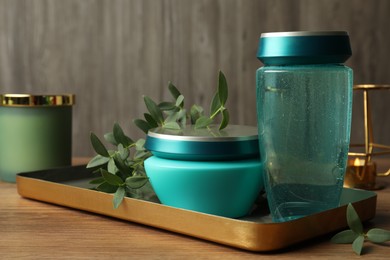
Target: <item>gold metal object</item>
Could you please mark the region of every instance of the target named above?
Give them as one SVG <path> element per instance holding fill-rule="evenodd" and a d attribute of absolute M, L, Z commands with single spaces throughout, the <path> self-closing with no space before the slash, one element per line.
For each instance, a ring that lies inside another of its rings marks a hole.
<path fill-rule="evenodd" d="M 377 195 L 371 191 L 352 189 L 344 189 L 341 201 L 342 206 L 291 221 L 280 223 L 272 223 L 265 200 L 260 200 L 258 209 L 252 212 L 249 216 L 237 219 L 229 218 L 166 206 L 161 204 L 143 200 L 134 199 L 126 197 L 118 208 L 114 210 L 112 202 L 114 195 L 93 190 L 88 187 L 89 180 L 93 179 L 91 172 L 83 166 L 55 169 L 19 174 L 17 178 L 17 190 L 21 196 L 33 199 L 100 214 L 138 223 L 230 246 L 252 251 L 270 251 L 285 248 L 294 244 L 336 231 L 347 227 L 345 213 L 347 204 L 352 202 L 362 221 L 369 220 L 375 216 Z"/>
<path fill-rule="evenodd" d="M 2 94 L 0 97 L 0 106 L 13 106 L 11 107 L 19 106 L 17 107 L 23 106 L 27 106 L 31 107 L 32 106 L 70 106 L 75 104 L 75 94 L 45 95 L 19 94 Z"/>
<path fill-rule="evenodd" d="M 376 164 L 373 162 L 366 163 L 362 160 L 356 159 L 354 160 L 349 160 L 344 180 L 344 187 L 353 188 L 357 188 L 369 190 L 377 190 L 383 187 L 376 185 Z"/>
<path fill-rule="evenodd" d="M 368 84 L 364 84 L 360 85 L 354 85 L 354 91 L 363 91 L 363 100 L 364 122 L 364 144 L 351 144 L 351 148 L 354 147 L 363 147 L 365 152 L 349 152 L 348 155 L 354 158 L 362 158 L 364 164 L 362 168 L 357 169 L 350 161 L 347 168 L 347 175 L 353 172 L 359 172 L 360 177 L 356 176 L 354 179 L 358 181 L 356 184 L 361 186 L 361 181 L 367 181 L 378 176 L 386 176 L 390 175 L 390 168 L 386 172 L 380 173 L 376 173 L 376 166 L 373 173 L 373 164 L 372 160 L 373 156 L 384 155 L 390 154 L 390 146 L 376 143 L 374 141 L 373 135 L 373 131 L 370 102 L 369 93 L 370 91 L 383 90 L 390 90 L 390 85 Z M 345 186 L 352 185 L 351 183 L 347 184 L 345 182 Z M 366 182 L 367 187 L 371 186 Z M 352 187 L 357 187 L 355 186 L 349 186 Z M 357 180 L 362 179 L 359 181 Z"/>

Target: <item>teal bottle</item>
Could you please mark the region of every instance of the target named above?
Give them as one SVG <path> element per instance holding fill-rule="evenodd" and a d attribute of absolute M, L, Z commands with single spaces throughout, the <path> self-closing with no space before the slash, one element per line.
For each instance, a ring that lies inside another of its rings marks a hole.
<path fill-rule="evenodd" d="M 348 32 L 330 31 L 328 32 L 291 32 L 263 33 L 260 38 L 257 57 L 265 65 L 258 69 L 256 74 L 257 94 L 258 135 L 260 151 L 264 165 L 264 183 L 271 214 L 274 222 L 285 222 L 339 206 L 347 160 L 350 140 L 352 105 L 353 75 L 352 69 L 342 64 L 352 55 Z"/>

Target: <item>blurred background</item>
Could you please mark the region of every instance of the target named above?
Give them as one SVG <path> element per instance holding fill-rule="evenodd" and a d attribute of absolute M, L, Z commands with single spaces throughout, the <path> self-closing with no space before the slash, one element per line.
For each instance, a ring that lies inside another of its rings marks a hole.
<path fill-rule="evenodd" d="M 88 137 L 91 131 L 100 136 L 110 131 L 115 122 L 120 123 L 126 133 L 135 139 L 144 135 L 132 122 L 133 118 L 141 118 L 146 110 L 141 95 L 147 95 L 157 101 L 170 98 L 167 82 L 171 81 L 183 92 L 187 104 L 195 103 L 207 107 L 216 89 L 218 71 L 222 69 L 228 81 L 230 94 L 227 105 L 231 114 L 231 123 L 256 125 L 255 70 L 263 65 L 256 58 L 259 37 L 262 32 L 303 30 L 345 30 L 349 32 L 353 53 L 347 65 L 353 68 L 355 84 L 390 84 L 390 1 L 384 0 L 316 0 L 144 0 L 0 0 L 0 93 L 30 93 L 34 94 L 73 93 L 77 95 L 77 103 L 73 109 L 73 156 L 94 156 Z M 371 94 L 375 142 L 390 144 L 390 126 L 389 117 L 390 91 L 376 91 Z M 362 92 L 355 91 L 353 117 L 352 142 L 364 142 Z"/>

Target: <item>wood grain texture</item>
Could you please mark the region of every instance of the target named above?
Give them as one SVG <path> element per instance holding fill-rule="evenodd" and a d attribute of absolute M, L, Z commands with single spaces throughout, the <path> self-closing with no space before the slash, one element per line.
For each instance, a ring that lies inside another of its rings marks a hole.
<path fill-rule="evenodd" d="M 389 83 L 389 57 L 390 35 L 388 31 L 390 2 L 385 0 L 364 1 L 320 0 L 316 1 L 304 0 L 243 0 L 115 0 L 111 1 L 99 0 L 33 0 L 0 0 L 0 92 L 58 93 L 69 92 L 77 94 L 77 104 L 74 108 L 74 130 L 73 153 L 77 156 L 89 156 L 93 154 L 89 142 L 89 132 L 93 131 L 100 136 L 111 130 L 113 123 L 118 121 L 134 139 L 143 135 L 130 121 L 141 116 L 145 110 L 141 95 L 147 95 L 157 100 L 170 98 L 166 85 L 170 80 L 184 93 L 188 104 L 195 102 L 207 107 L 216 86 L 218 69 L 224 71 L 229 82 L 230 96 L 228 105 L 231 111 L 232 123 L 256 125 L 255 84 L 255 70 L 262 65 L 256 58 L 258 38 L 262 32 L 296 30 L 346 30 L 350 32 L 353 48 L 353 57 L 347 62 L 354 70 L 356 83 Z M 390 144 L 390 125 L 387 105 L 390 93 L 377 95 L 373 104 L 376 141 Z M 362 138 L 361 115 L 355 113 L 352 139 Z M 361 104 L 358 97 L 353 110 L 360 110 Z"/>
<path fill-rule="evenodd" d="M 331 234 L 310 240 L 286 249 L 267 253 L 253 253 L 166 231 L 78 210 L 68 208 L 23 198 L 18 195 L 16 185 L 0 181 L 0 254 L 2 259 L 260 259 L 349 259 L 360 258 L 353 253 L 351 244 L 334 244 L 330 242 Z M 388 178 L 377 178 L 377 182 L 386 183 L 387 188 L 378 192 L 376 217 L 365 225 L 365 230 L 375 227 L 390 230 L 390 192 L 389 187 L 390 183 Z M 366 242 L 364 248 L 364 259 L 388 259 L 389 253 L 389 243 L 376 245 Z M 76 164 L 85 162 L 85 159 L 74 160 Z M 382 166 L 389 166 L 389 162 L 383 162 Z"/>

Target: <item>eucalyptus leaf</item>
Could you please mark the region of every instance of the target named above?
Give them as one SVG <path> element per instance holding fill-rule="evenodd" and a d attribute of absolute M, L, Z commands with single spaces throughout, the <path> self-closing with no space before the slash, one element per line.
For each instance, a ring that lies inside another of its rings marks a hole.
<path fill-rule="evenodd" d="M 138 189 L 145 185 L 148 181 L 148 177 L 144 176 L 130 176 L 132 177 L 128 177 L 125 182 L 127 187 L 133 189 Z"/>
<path fill-rule="evenodd" d="M 219 99 L 221 106 L 224 106 L 228 98 L 228 87 L 225 75 L 220 71 L 219 73 L 218 82 L 218 93 Z"/>
<path fill-rule="evenodd" d="M 358 234 L 363 234 L 363 226 L 361 221 L 357 213 L 351 203 L 349 203 L 347 207 L 347 219 L 348 225 L 352 231 L 353 231 Z"/>
<path fill-rule="evenodd" d="M 126 160 L 128 157 L 130 153 L 128 149 L 126 148 L 121 144 L 119 144 L 118 147 L 118 152 L 122 160 Z"/>
<path fill-rule="evenodd" d="M 180 125 L 176 122 L 168 122 L 164 124 L 164 128 L 169 129 L 175 130 L 179 130 L 181 129 Z"/>
<path fill-rule="evenodd" d="M 184 97 L 183 95 L 179 95 L 176 100 L 175 106 L 176 105 L 177 107 L 181 107 L 182 108 L 184 104 Z"/>
<path fill-rule="evenodd" d="M 181 94 L 179 90 L 170 82 L 169 83 L 168 88 L 175 100 L 177 100 L 177 99 Z"/>
<path fill-rule="evenodd" d="M 114 194 L 113 203 L 113 205 L 115 209 L 119 207 L 119 206 L 123 200 L 125 196 L 126 192 L 124 187 L 121 186 L 119 187 L 118 188 Z"/>
<path fill-rule="evenodd" d="M 101 184 L 105 182 L 105 179 L 102 177 L 97 178 L 95 179 L 90 181 L 89 184 Z"/>
<path fill-rule="evenodd" d="M 144 113 L 144 117 L 146 121 L 152 129 L 153 128 L 158 127 L 158 124 L 153 118 L 150 114 L 146 113 Z"/>
<path fill-rule="evenodd" d="M 150 156 L 150 152 L 141 151 L 137 151 L 134 156 L 135 161 L 136 160 L 144 158 L 145 159 L 149 157 Z"/>
<path fill-rule="evenodd" d="M 122 129 L 118 123 L 115 123 L 113 129 L 113 134 L 116 141 L 121 144 L 125 147 L 129 147 L 130 145 L 134 143 L 133 140 L 125 135 Z"/>
<path fill-rule="evenodd" d="M 114 134 L 111 132 L 104 134 L 104 139 L 108 142 L 115 146 L 119 145 L 118 144 L 118 143 L 115 139 Z"/>
<path fill-rule="evenodd" d="M 107 183 L 114 186 L 119 186 L 124 184 L 122 183 L 124 183 L 122 179 L 116 175 L 113 174 L 103 169 L 100 169 L 103 177 Z"/>
<path fill-rule="evenodd" d="M 157 123 L 161 124 L 164 122 L 164 118 L 161 110 L 153 100 L 147 96 L 144 96 L 144 101 L 147 108 L 150 114 Z"/>
<path fill-rule="evenodd" d="M 172 102 L 162 102 L 158 104 L 158 106 L 161 110 L 165 111 L 169 111 L 174 109 L 176 108 L 176 104 Z"/>
<path fill-rule="evenodd" d="M 138 140 L 135 144 L 137 146 L 135 146 L 137 151 L 143 151 L 145 150 L 144 146 L 146 141 L 144 140 L 146 139 L 142 139 L 142 138 Z"/>
<path fill-rule="evenodd" d="M 107 171 L 111 173 L 112 174 L 116 174 L 117 170 L 117 168 L 115 164 L 114 158 L 110 158 L 110 159 L 107 165 Z"/>
<path fill-rule="evenodd" d="M 178 111 L 177 116 L 178 114 L 178 120 L 182 128 L 183 126 L 183 129 L 186 125 L 187 119 L 187 114 L 186 109 L 182 108 L 184 109 L 180 109 L 182 110 Z"/>
<path fill-rule="evenodd" d="M 219 129 L 220 130 L 224 129 L 228 125 L 229 121 L 230 118 L 229 113 L 227 109 L 224 109 L 222 112 L 222 120 L 220 124 Z"/>
<path fill-rule="evenodd" d="M 106 148 L 103 144 L 95 134 L 91 132 L 90 135 L 90 137 L 91 143 L 96 153 L 102 155 L 100 156 L 109 157 L 109 154 Z"/>
<path fill-rule="evenodd" d="M 91 159 L 86 167 L 87 168 L 91 168 L 104 165 L 104 164 L 108 163 L 108 162 L 110 159 L 110 157 L 104 157 L 98 154 L 99 155 L 97 155 Z"/>
<path fill-rule="evenodd" d="M 164 125 L 169 122 L 176 122 L 178 119 L 179 114 L 176 112 L 170 112 L 167 117 L 166 117 L 164 121 Z"/>
<path fill-rule="evenodd" d="M 370 230 L 366 233 L 368 240 L 374 243 L 383 243 L 389 241 L 390 241 L 390 231 L 389 231 L 382 229 L 376 228 L 374 228 Z"/>
<path fill-rule="evenodd" d="M 353 250 L 356 254 L 361 255 L 362 250 L 364 242 L 364 235 L 360 235 L 353 241 L 352 246 Z"/>
<path fill-rule="evenodd" d="M 221 106 L 220 100 L 218 92 L 213 96 L 213 98 L 211 103 L 210 112 L 211 116 L 215 116 L 216 112 L 217 113 Z"/>
<path fill-rule="evenodd" d="M 133 123 L 145 133 L 147 134 L 150 129 L 153 128 L 149 123 L 144 120 L 140 119 L 137 119 L 133 120 Z"/>
<path fill-rule="evenodd" d="M 122 159 L 119 154 L 116 154 L 114 157 L 115 166 L 116 166 L 118 170 L 124 174 L 127 174 L 132 171 L 130 167 L 124 162 L 126 161 Z"/>
<path fill-rule="evenodd" d="M 96 190 L 108 193 L 113 193 L 117 190 L 118 186 L 109 184 L 110 183 L 104 182 L 102 183 L 96 187 Z"/>
<path fill-rule="evenodd" d="M 203 116 L 204 112 L 203 108 L 201 106 L 197 105 L 193 105 L 190 110 L 190 114 L 191 124 L 195 124 L 196 120 L 200 117 Z"/>
<path fill-rule="evenodd" d="M 210 125 L 213 121 L 213 120 L 208 117 L 204 116 L 200 116 L 202 117 L 198 118 L 195 124 L 195 129 L 205 128 L 206 127 Z"/>
<path fill-rule="evenodd" d="M 345 230 L 338 233 L 332 237 L 331 242 L 341 244 L 349 244 L 353 243 L 353 241 L 360 235 L 358 234 L 357 234 L 351 230 L 349 229 L 350 230 Z"/>

